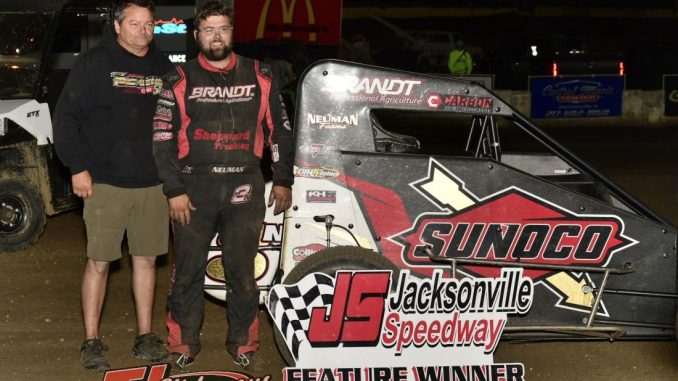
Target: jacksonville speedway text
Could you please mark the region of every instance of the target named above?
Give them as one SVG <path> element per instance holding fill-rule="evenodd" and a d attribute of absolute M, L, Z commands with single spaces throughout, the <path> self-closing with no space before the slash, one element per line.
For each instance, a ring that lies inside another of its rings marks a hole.
<path fill-rule="evenodd" d="M 454 311 L 475 313 L 492 312 L 524 314 L 529 310 L 532 304 L 533 284 L 530 279 L 521 277 L 523 269 L 513 269 L 503 268 L 499 278 L 464 278 L 460 280 L 452 278 L 442 278 L 442 271 L 437 269 L 433 273 L 431 278 L 424 279 L 420 282 L 405 282 L 409 275 L 409 271 L 401 271 L 396 292 L 389 297 L 389 307 L 391 311 L 398 311 L 405 314 L 438 313 L 449 313 Z"/>
<path fill-rule="evenodd" d="M 524 381 L 524 365 L 515 363 L 505 364 L 471 365 L 441 366 L 417 366 L 410 369 L 403 367 L 346 368 L 323 369 L 307 368 L 285 368 L 283 372 L 283 381 Z"/>

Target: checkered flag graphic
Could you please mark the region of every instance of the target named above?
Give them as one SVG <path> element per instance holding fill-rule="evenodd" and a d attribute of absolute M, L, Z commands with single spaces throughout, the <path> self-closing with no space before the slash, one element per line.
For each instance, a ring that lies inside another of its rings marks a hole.
<path fill-rule="evenodd" d="M 334 278 L 322 273 L 313 273 L 306 276 L 294 285 L 277 285 L 273 287 L 269 295 L 268 308 L 272 316 L 295 360 L 298 364 L 299 349 L 302 342 L 307 341 L 307 335 L 312 308 L 330 305 L 333 299 L 334 289 Z"/>

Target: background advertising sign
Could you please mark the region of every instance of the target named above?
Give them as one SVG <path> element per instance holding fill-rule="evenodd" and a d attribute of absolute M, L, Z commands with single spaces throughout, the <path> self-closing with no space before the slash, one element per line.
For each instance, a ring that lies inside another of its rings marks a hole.
<path fill-rule="evenodd" d="M 234 38 L 236 43 L 248 42 L 258 39 L 295 39 L 300 40 L 307 44 L 336 45 L 340 43 L 341 33 L 342 0 L 235 0 L 235 18 L 237 22 Z"/>
<path fill-rule="evenodd" d="M 194 56 L 188 57 L 189 51 L 194 52 L 195 48 L 195 44 L 193 36 L 193 18 L 195 10 L 193 6 L 156 6 L 154 34 L 154 41 L 159 50 L 165 55 L 175 64 L 186 62 Z"/>
<path fill-rule="evenodd" d="M 531 100 L 531 118 L 584 118 L 621 116 L 622 110 L 622 99 L 624 87 L 624 77 L 615 75 L 598 75 L 590 76 L 530 77 L 529 81 Z"/>
<path fill-rule="evenodd" d="M 669 75 L 663 75 L 663 86 L 664 108 L 664 116 L 678 116 L 678 74 L 671 74 Z"/>

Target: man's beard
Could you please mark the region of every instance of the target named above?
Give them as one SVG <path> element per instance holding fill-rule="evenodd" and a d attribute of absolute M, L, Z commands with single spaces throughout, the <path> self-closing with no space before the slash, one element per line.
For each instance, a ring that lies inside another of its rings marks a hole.
<path fill-rule="evenodd" d="M 219 61 L 223 60 L 229 56 L 232 51 L 232 47 L 228 45 L 224 44 L 223 48 L 214 49 L 210 47 L 211 41 L 206 44 L 199 43 L 200 49 L 202 54 L 210 61 Z"/>

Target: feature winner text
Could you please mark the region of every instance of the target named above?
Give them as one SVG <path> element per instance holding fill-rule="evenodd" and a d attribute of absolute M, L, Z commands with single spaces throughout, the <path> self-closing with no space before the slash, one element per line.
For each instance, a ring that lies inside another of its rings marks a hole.
<path fill-rule="evenodd" d="M 412 377 L 409 376 L 410 372 L 406 367 L 344 368 L 326 369 L 304 368 L 284 368 L 283 375 L 283 381 L 406 381 L 410 380 L 415 381 L 524 381 L 524 366 L 520 364 L 490 364 L 486 365 L 433 366 L 429 367 L 416 366 L 412 368 Z"/>

